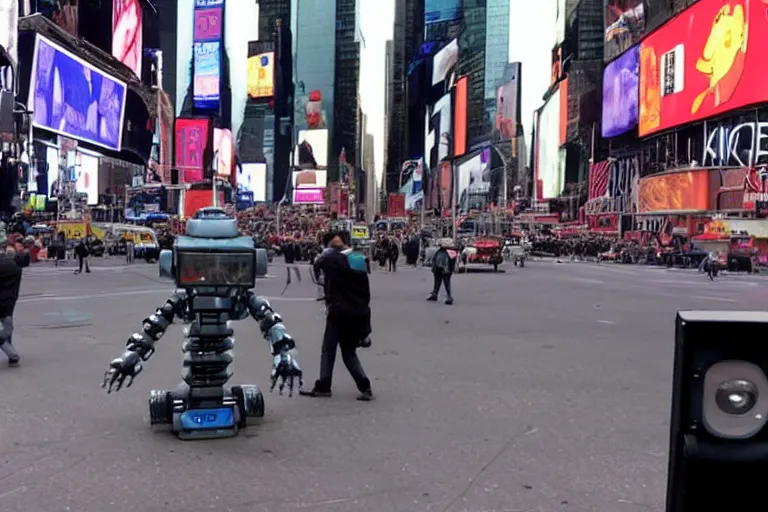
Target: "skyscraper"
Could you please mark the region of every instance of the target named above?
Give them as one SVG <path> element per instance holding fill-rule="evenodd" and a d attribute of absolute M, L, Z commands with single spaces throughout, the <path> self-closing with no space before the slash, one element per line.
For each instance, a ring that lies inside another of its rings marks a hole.
<path fill-rule="evenodd" d="M 509 62 L 509 36 L 510 0 L 487 0 L 486 11 L 486 39 L 485 46 L 486 50 L 485 61 L 485 107 L 487 122 L 492 123 L 495 117 L 496 105 L 496 89 L 503 82 L 505 70 Z"/>
<path fill-rule="evenodd" d="M 345 149 L 347 162 L 359 168 L 360 156 L 357 152 L 359 145 L 359 83 L 360 61 L 360 44 L 357 40 L 357 4 L 355 0 L 336 0 L 335 80 L 334 85 L 333 116 L 334 129 L 329 158 L 329 180 L 338 176 L 338 162 L 342 149 Z"/>
<path fill-rule="evenodd" d="M 467 111 L 467 137 L 469 146 L 485 142 L 490 137 L 490 120 L 486 119 L 485 99 L 486 82 L 485 78 L 486 64 L 486 43 L 487 29 L 486 0 L 464 0 L 463 14 L 464 18 L 464 29 L 459 40 L 459 52 L 458 74 L 469 76 Z"/>
<path fill-rule="evenodd" d="M 424 17 L 424 0 L 395 0 L 395 12 L 392 48 L 391 73 L 387 83 L 391 90 L 390 111 L 386 127 L 387 135 L 386 157 L 385 161 L 387 177 L 387 190 L 393 191 L 397 187 L 397 183 L 400 167 L 407 158 L 408 125 L 406 89 L 409 65 L 418 52 L 419 45 L 423 41 Z M 423 131 L 423 127 L 416 126 L 411 129 Z"/>

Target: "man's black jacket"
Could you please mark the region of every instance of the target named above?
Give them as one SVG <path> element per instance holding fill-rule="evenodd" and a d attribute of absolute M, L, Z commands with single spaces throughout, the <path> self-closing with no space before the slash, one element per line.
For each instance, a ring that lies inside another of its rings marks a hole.
<path fill-rule="evenodd" d="M 350 250 L 328 249 L 315 261 L 314 268 L 316 273 L 320 272 L 324 274 L 324 291 L 325 299 L 328 309 L 328 321 L 338 328 L 341 333 L 355 343 L 363 339 L 371 332 L 370 319 L 370 292 L 368 274 L 364 255 Z"/>
<path fill-rule="evenodd" d="M 22 268 L 29 265 L 30 258 L 28 253 L 21 253 L 14 255 L 2 253 L 0 256 L 0 319 L 12 315 L 19 295 L 22 273 Z"/>

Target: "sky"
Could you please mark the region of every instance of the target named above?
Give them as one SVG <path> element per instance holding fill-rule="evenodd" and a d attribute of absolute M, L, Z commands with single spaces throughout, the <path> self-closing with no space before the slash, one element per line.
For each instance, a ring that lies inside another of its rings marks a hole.
<path fill-rule="evenodd" d="M 522 62 L 521 117 L 528 147 L 531 139 L 533 112 L 544 104 L 542 98 L 549 86 L 551 71 L 551 51 L 555 42 L 555 23 L 557 4 L 556 0 L 543 0 L 532 2 L 528 0 L 510 0 L 510 31 L 509 54 L 510 62 Z M 385 130 L 384 123 L 385 72 L 384 64 L 386 41 L 392 38 L 394 18 L 394 0 L 358 0 L 360 4 L 360 27 L 366 43 L 365 48 L 361 48 L 361 66 L 360 89 L 362 110 L 369 116 L 368 133 L 373 134 L 377 183 L 381 183 L 384 155 L 383 143 Z M 550 27 L 547 31 L 541 27 Z"/>

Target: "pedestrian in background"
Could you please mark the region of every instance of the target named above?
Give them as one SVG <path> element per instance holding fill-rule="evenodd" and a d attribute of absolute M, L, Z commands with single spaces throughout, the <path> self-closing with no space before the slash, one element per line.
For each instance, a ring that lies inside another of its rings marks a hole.
<path fill-rule="evenodd" d="M 445 288 L 446 297 L 445 304 L 452 305 L 454 301 L 452 296 L 451 279 L 455 266 L 458 253 L 454 250 L 452 240 L 448 239 L 441 239 L 439 242 L 439 248 L 433 257 L 432 262 L 432 268 L 434 283 L 432 293 L 427 297 L 427 301 L 437 302 L 441 286 Z"/>
<path fill-rule="evenodd" d="M 74 274 L 78 274 L 82 273 L 83 267 L 85 263 L 85 272 L 90 273 L 89 263 L 90 249 L 90 245 L 86 237 L 82 237 L 79 241 L 75 248 L 75 254 L 78 259 L 78 270 L 75 271 Z"/>

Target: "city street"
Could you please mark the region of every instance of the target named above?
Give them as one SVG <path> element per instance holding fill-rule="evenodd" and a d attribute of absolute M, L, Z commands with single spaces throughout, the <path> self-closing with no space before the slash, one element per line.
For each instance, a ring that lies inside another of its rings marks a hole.
<path fill-rule="evenodd" d="M 23 358 L 19 369 L 0 364 L 0 510 L 32 512 L 296 512 L 423 512 L 634 512 L 662 510 L 665 491 L 675 312 L 680 309 L 757 309 L 764 305 L 766 277 L 726 276 L 714 282 L 694 272 L 643 267 L 531 261 L 523 270 L 506 265 L 506 272 L 455 276 L 455 306 L 425 302 L 432 278 L 427 269 L 404 268 L 392 275 L 377 269 L 372 278 L 374 324 L 373 347 L 361 351 L 361 361 L 374 382 L 375 402 L 362 404 L 339 356 L 332 399 L 279 396 L 265 392 L 267 415 L 260 424 L 229 440 L 183 442 L 168 434 L 152 432 L 147 423 L 149 389 L 175 387 L 180 380 L 182 328 L 172 327 L 133 386 L 111 396 L 98 386 L 109 361 L 121 353 L 126 340 L 170 293 L 172 286 L 157 279 L 157 266 L 140 263 L 125 268 L 118 261 L 99 263 L 89 275 L 40 265 L 26 270 L 17 310 L 15 342 Z M 258 281 L 258 291 L 271 299 L 297 341 L 307 388 L 317 376 L 323 320 L 316 289 L 306 273 L 281 296 L 285 281 L 285 266 L 272 265 L 270 278 Z M 252 320 L 235 324 L 237 344 L 232 384 L 258 384 L 266 391 L 271 363 L 268 348 Z"/>

